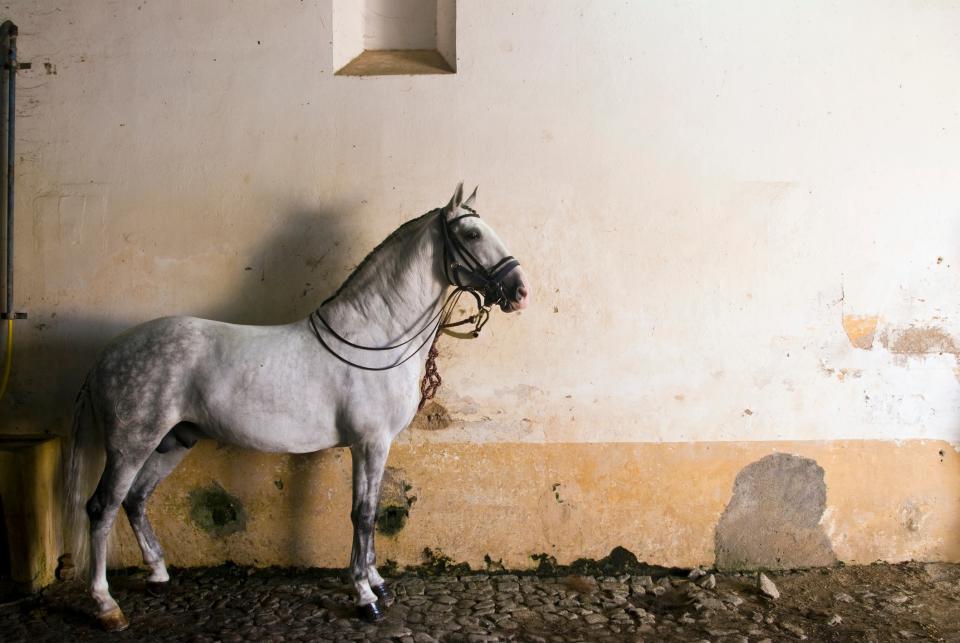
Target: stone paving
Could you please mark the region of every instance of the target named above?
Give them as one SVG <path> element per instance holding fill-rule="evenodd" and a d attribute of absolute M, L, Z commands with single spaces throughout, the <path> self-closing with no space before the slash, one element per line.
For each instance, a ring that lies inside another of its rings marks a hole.
<path fill-rule="evenodd" d="M 760 590 L 756 574 L 720 575 L 695 570 L 689 574 L 533 575 L 467 573 L 431 575 L 401 574 L 387 580 L 397 597 L 384 621 L 373 626 L 354 619 L 351 589 L 338 573 L 297 569 L 250 569 L 230 565 L 204 569 L 175 570 L 170 588 L 161 596 L 150 596 L 145 590 L 142 572 L 118 572 L 111 576 L 112 589 L 131 623 L 125 632 L 110 634 L 99 631 L 89 613 L 93 604 L 78 581 L 60 582 L 36 596 L 0 605 L 0 640 L 7 641 L 400 641 L 404 643 L 428 643 L 432 641 L 756 641 L 811 640 L 815 641 L 960 640 L 957 603 L 960 592 L 960 568 L 955 566 L 910 564 L 845 567 L 770 575 L 771 584 Z"/>

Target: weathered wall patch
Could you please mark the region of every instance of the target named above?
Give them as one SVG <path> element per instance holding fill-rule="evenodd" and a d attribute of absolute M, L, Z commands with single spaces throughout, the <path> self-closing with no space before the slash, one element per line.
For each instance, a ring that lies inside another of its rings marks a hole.
<path fill-rule="evenodd" d="M 409 516 L 410 509 L 416 500 L 416 496 L 409 496 L 408 492 L 413 488 L 404 479 L 404 472 L 400 469 L 388 466 L 385 470 L 382 483 L 380 502 L 378 508 L 376 520 L 376 528 L 378 533 L 390 536 L 395 535 L 403 529 Z"/>
<path fill-rule="evenodd" d="M 844 315 L 842 319 L 843 327 L 852 346 L 864 350 L 870 350 L 873 344 L 876 332 L 879 317 L 875 315 L 862 316 L 860 315 Z"/>
<path fill-rule="evenodd" d="M 743 468 L 735 479 L 732 498 L 721 517 L 716 529 L 715 540 L 716 565 L 718 569 L 786 569 L 830 565 L 837 561 L 829 539 L 819 523 L 826 507 L 826 488 L 823 469 L 812 459 L 776 452 Z"/>
<path fill-rule="evenodd" d="M 198 527 L 214 536 L 222 537 L 245 530 L 247 518 L 245 510 L 239 499 L 227 492 L 215 481 L 212 485 L 191 490 L 189 496 L 191 521 Z"/>

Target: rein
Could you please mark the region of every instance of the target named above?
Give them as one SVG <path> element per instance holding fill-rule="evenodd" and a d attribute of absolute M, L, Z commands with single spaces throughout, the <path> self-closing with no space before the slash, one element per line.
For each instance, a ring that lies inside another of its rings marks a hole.
<path fill-rule="evenodd" d="M 451 284 L 457 286 L 439 309 L 422 328 L 403 341 L 389 346 L 368 346 L 352 342 L 335 331 L 320 313 L 320 308 L 334 297 L 327 299 L 308 317 L 310 325 L 320 345 L 341 362 L 358 369 L 377 372 L 391 370 L 404 364 L 420 352 L 432 338 L 421 386 L 421 397 L 417 410 L 422 409 L 426 402 L 433 398 L 442 381 L 436 366 L 436 359 L 439 353 L 436 347 L 441 331 L 460 339 L 476 338 L 489 319 L 491 306 L 506 303 L 506 296 L 503 290 L 502 279 L 520 263 L 513 256 L 506 256 L 488 270 L 479 261 L 449 229 L 450 224 L 467 217 L 480 217 L 477 212 L 465 205 L 460 206 L 469 212 L 448 221 L 441 211 L 440 217 L 444 244 L 444 272 Z M 430 330 L 429 334 L 415 349 L 398 361 L 390 365 L 381 367 L 366 366 L 352 361 L 337 352 L 325 341 L 313 318 L 319 319 L 324 328 L 339 342 L 354 349 L 379 352 L 404 348 L 420 337 L 425 331 Z M 449 321 L 463 293 L 469 293 L 476 301 L 477 313 L 455 322 Z M 481 287 L 464 284 L 460 278 L 461 272 L 481 283 Z M 448 330 L 471 323 L 474 328 L 467 332 L 453 332 Z M 459 253 L 462 263 L 455 261 Z"/>

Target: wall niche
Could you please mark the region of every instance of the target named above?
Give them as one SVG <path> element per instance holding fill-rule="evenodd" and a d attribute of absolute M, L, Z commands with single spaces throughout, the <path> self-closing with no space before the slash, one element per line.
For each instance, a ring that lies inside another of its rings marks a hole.
<path fill-rule="evenodd" d="M 448 74 L 456 72 L 456 0 L 333 0 L 333 66 L 337 75 L 350 76 Z"/>

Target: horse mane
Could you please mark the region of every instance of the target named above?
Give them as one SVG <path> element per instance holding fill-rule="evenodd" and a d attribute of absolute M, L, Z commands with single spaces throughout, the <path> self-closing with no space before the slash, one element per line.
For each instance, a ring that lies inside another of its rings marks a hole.
<path fill-rule="evenodd" d="M 371 261 L 376 254 L 389 244 L 412 229 L 414 225 L 426 218 L 437 213 L 441 209 L 437 208 L 415 218 L 409 220 L 402 224 L 392 232 L 382 241 L 368 253 L 332 295 L 325 299 L 320 305 L 321 307 L 338 296 Z"/>

